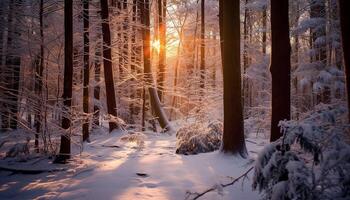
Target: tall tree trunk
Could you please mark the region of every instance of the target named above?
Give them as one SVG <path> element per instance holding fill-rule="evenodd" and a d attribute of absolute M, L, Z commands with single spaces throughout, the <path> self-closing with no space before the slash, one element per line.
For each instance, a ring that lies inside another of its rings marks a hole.
<path fill-rule="evenodd" d="M 4 111 L 2 115 L 2 128 L 5 129 L 11 128 L 12 129 L 16 129 L 17 127 L 18 100 L 19 89 L 20 69 L 21 59 L 18 52 L 20 40 L 20 34 L 18 24 L 18 10 L 20 9 L 21 1 L 19 0 L 10 0 L 9 5 L 8 19 L 7 44 L 7 51 L 5 60 L 5 64 L 6 68 L 4 74 L 5 83 L 4 84 L 4 97 L 7 101 L 4 106 Z"/>
<path fill-rule="evenodd" d="M 93 115 L 94 121 L 93 119 L 95 127 L 100 125 L 99 121 L 100 115 L 100 107 L 98 102 L 100 101 L 100 83 L 101 77 L 100 79 L 101 67 L 101 47 L 102 49 L 101 42 L 101 35 L 99 34 L 97 34 L 97 47 L 95 51 L 94 66 L 94 70 L 95 74 L 94 78 L 96 85 L 94 88 L 94 117 Z"/>
<path fill-rule="evenodd" d="M 204 94 L 205 80 L 205 0 L 201 0 L 201 50 L 200 67 L 200 86 L 202 95 Z"/>
<path fill-rule="evenodd" d="M 149 92 L 151 105 L 154 111 L 159 123 L 162 128 L 166 130 L 170 130 L 172 129 L 165 113 L 162 107 L 161 108 L 161 103 L 158 96 L 157 89 L 155 88 L 151 70 L 151 66 L 150 33 L 150 5 L 149 0 L 145 0 L 143 4 L 141 13 L 143 14 L 143 23 L 145 27 L 143 34 L 143 44 L 144 64 L 144 68 L 145 80 L 148 85 L 147 85 Z"/>
<path fill-rule="evenodd" d="M 114 121 L 113 120 L 112 118 L 117 116 L 116 99 L 115 94 L 113 74 L 112 64 L 111 47 L 111 38 L 109 22 L 109 17 L 108 4 L 107 0 L 101 0 L 101 12 L 102 24 L 103 46 L 103 60 L 104 68 L 105 84 L 106 90 L 107 108 L 108 114 L 109 114 L 111 118 L 109 122 L 109 131 L 111 132 L 115 129 L 119 128 L 118 124 Z"/>
<path fill-rule="evenodd" d="M 225 0 L 219 0 L 219 28 L 220 40 L 221 60 L 222 62 L 223 60 L 223 1 Z"/>
<path fill-rule="evenodd" d="M 36 132 L 35 137 L 35 148 L 38 154 L 39 152 L 39 135 L 42 131 L 42 111 L 43 99 L 42 94 L 43 82 L 43 78 L 44 58 L 44 35 L 43 28 L 44 30 L 43 21 L 43 0 L 40 0 L 39 9 L 39 15 L 40 35 L 40 54 L 38 58 L 37 59 L 35 69 L 36 67 L 35 80 L 35 90 L 36 94 L 40 100 L 38 102 L 38 109 L 35 113 L 35 118 L 34 120 Z"/>
<path fill-rule="evenodd" d="M 85 117 L 82 128 L 83 132 L 83 142 L 85 141 L 89 141 L 89 119 L 87 116 L 89 112 L 89 78 L 90 74 L 89 65 L 89 52 L 90 54 L 89 45 L 89 0 L 83 0 L 83 26 L 84 34 L 83 32 L 84 48 L 83 47 L 84 51 L 83 57 L 84 62 L 83 79 L 83 111 L 85 115 Z"/>
<path fill-rule="evenodd" d="M 342 39 L 343 53 L 345 65 L 346 83 L 347 99 L 348 103 L 348 107 L 349 113 L 348 111 L 349 122 L 350 120 L 350 36 L 350 21 L 348 13 L 346 13 L 350 11 L 350 1 L 346 0 L 338 0 L 339 7 L 340 13 L 340 19 L 341 31 Z"/>
<path fill-rule="evenodd" d="M 239 154 L 243 157 L 247 157 L 247 152 L 245 144 L 244 134 L 243 115 L 241 92 L 241 79 L 240 56 L 240 5 L 239 0 L 232 0 L 228 1 L 223 1 L 223 48 L 223 67 L 224 89 L 224 128 L 222 150 L 223 152 L 227 152 L 235 154 Z"/>
<path fill-rule="evenodd" d="M 262 52 L 264 55 L 265 57 L 266 53 L 266 48 L 267 32 L 267 6 L 265 5 L 263 9 L 262 18 L 263 33 L 262 34 Z"/>
<path fill-rule="evenodd" d="M 243 76 L 243 96 L 244 106 L 248 107 L 252 106 L 249 103 L 249 84 L 248 79 L 246 75 L 246 71 L 248 67 L 248 28 L 249 28 L 248 24 L 250 21 L 248 20 L 249 16 L 249 11 L 247 7 L 248 1 L 249 0 L 245 0 L 244 19 L 243 26 Z"/>
<path fill-rule="evenodd" d="M 67 113 L 64 114 L 62 120 L 62 128 L 66 133 L 63 135 L 61 137 L 60 151 L 54 162 L 57 163 L 65 163 L 70 157 L 71 148 L 70 145 L 70 135 L 69 130 L 71 123 L 69 115 L 72 101 L 73 72 L 73 0 L 64 0 L 64 32 L 65 38 L 64 40 L 65 44 L 65 48 L 64 52 L 65 56 L 64 63 L 64 83 L 63 94 L 62 98 L 63 98 L 64 109 Z"/>
<path fill-rule="evenodd" d="M 166 57 L 166 12 L 167 0 L 158 0 L 158 14 L 159 20 L 158 18 L 159 28 L 159 39 L 160 43 L 159 56 L 159 73 L 157 82 L 158 86 L 158 94 L 160 101 L 163 101 L 163 97 L 164 83 L 165 77 Z"/>
<path fill-rule="evenodd" d="M 270 69 L 272 77 L 272 111 L 271 132 L 270 141 L 274 141 L 281 137 L 282 135 L 278 126 L 279 121 L 284 119 L 289 120 L 290 118 L 290 103 L 291 105 L 290 96 L 290 70 L 291 72 L 290 56 L 291 48 L 289 35 L 288 0 L 271 0 L 271 43 L 272 48 L 271 57 L 271 64 Z"/>

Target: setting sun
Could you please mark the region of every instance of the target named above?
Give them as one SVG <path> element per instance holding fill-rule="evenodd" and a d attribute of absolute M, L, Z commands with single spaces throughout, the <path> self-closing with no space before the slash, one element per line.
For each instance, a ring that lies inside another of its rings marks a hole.
<path fill-rule="evenodd" d="M 152 48 L 158 52 L 160 51 L 160 41 L 158 40 L 152 40 L 151 43 Z"/>

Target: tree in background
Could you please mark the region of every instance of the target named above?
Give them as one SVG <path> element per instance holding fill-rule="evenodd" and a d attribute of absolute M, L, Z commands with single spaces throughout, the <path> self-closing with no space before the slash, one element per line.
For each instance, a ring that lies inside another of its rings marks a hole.
<path fill-rule="evenodd" d="M 151 58 L 150 31 L 150 5 L 149 0 L 146 0 L 143 2 L 141 14 L 142 12 L 142 18 L 144 27 L 143 38 L 143 48 L 144 68 L 144 72 L 145 82 L 147 85 L 149 91 L 149 95 L 152 108 L 154 111 L 158 121 L 162 129 L 169 130 L 171 129 L 171 127 L 168 120 L 166 115 L 162 107 L 161 108 L 161 103 L 158 96 L 157 89 L 155 88 L 153 78 L 151 72 Z"/>
<path fill-rule="evenodd" d="M 160 101 L 163 101 L 163 95 L 162 95 L 164 88 L 165 73 L 166 61 L 166 12 L 167 0 L 158 0 L 158 12 L 159 38 L 160 45 L 159 54 L 159 73 L 157 82 L 159 91 L 158 90 L 158 94 Z"/>
<path fill-rule="evenodd" d="M 230 1 L 223 1 L 222 4 L 223 27 L 222 28 L 223 32 L 221 40 L 223 41 L 223 68 L 224 90 L 224 128 L 222 144 L 222 151 L 225 152 L 242 155 L 241 156 L 246 158 L 247 153 L 244 136 L 243 115 L 241 87 L 240 49 L 240 5 L 239 0 L 234 0 Z"/>
<path fill-rule="evenodd" d="M 202 91 L 202 96 L 204 92 L 205 82 L 205 0 L 201 0 L 201 35 L 200 52 L 201 57 L 200 58 L 200 78 L 200 88 Z"/>

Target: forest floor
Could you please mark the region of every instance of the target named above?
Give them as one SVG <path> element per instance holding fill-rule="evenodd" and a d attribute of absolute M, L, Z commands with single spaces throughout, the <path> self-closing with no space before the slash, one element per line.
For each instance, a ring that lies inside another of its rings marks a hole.
<path fill-rule="evenodd" d="M 144 143 L 122 142 L 119 138 L 124 134 L 118 131 L 111 134 L 93 134 L 91 140 L 92 142 L 84 145 L 84 151 L 74 156 L 68 165 L 53 165 L 50 159 L 34 158 L 26 162 L 19 162 L 7 159 L 0 160 L 0 167 L 19 169 L 35 169 L 51 171 L 37 174 L 23 174 L 4 170 L 0 170 L 0 199 L 90 199 L 145 200 L 149 199 L 162 200 L 170 199 L 175 200 L 186 199 L 188 192 L 201 192 L 216 186 L 217 190 L 210 192 L 199 198 L 211 200 L 222 199 L 245 199 L 250 200 L 259 199 L 259 193 L 251 189 L 253 170 L 248 174 L 248 178 L 242 179 L 233 185 L 223 188 L 216 185 L 228 183 L 245 172 L 253 165 L 253 161 L 257 154 L 267 141 L 255 138 L 247 138 L 247 147 L 251 157 L 244 159 L 222 154 L 218 151 L 195 155 L 181 155 L 175 154 L 176 144 L 175 134 L 145 133 Z M 187 199 L 191 199 L 195 196 L 191 196 Z"/>

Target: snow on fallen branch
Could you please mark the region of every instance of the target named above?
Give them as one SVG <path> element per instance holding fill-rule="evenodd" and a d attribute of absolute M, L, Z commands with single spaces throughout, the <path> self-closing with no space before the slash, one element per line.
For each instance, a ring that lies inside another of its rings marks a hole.
<path fill-rule="evenodd" d="M 206 190 L 200 193 L 196 192 L 192 192 L 188 191 L 186 192 L 186 196 L 185 200 L 195 200 L 208 193 L 213 191 L 218 190 L 219 193 L 221 193 L 222 188 L 224 188 L 234 184 L 238 181 L 243 178 L 243 179 L 247 178 L 248 175 L 250 171 L 252 171 L 254 167 L 252 167 L 250 168 L 240 176 L 239 177 L 234 179 L 230 182 L 225 184 L 217 184 Z"/>

